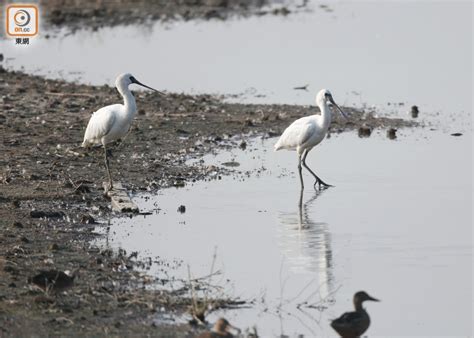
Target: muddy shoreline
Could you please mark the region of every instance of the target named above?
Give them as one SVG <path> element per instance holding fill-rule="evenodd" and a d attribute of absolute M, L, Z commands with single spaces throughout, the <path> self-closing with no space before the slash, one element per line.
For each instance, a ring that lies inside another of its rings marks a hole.
<path fill-rule="evenodd" d="M 101 149 L 86 151 L 79 147 L 90 114 L 98 107 L 121 101 L 117 91 L 110 86 L 85 86 L 0 69 L 1 108 L 0 115 L 0 225 L 1 229 L 0 266 L 0 332 L 4 335 L 71 335 L 78 332 L 90 335 L 102 334 L 183 336 L 195 333 L 196 329 L 188 325 L 157 325 L 153 320 L 157 312 L 180 313 L 187 311 L 190 303 L 188 294 L 177 295 L 144 287 L 157 282 L 140 272 L 147 260 L 139 255 L 97 248 L 90 242 L 98 236 L 96 229 L 106 227 L 107 219 L 114 216 L 109 207 L 109 202 L 103 195 L 102 182 L 105 178 Z M 136 92 L 138 112 L 132 131 L 120 145 L 114 146 L 111 170 L 131 192 L 152 192 L 172 186 L 182 186 L 197 180 L 214 179 L 227 172 L 228 168 L 186 165 L 185 161 L 219 149 L 241 146 L 241 141 L 253 136 L 277 136 L 293 119 L 315 113 L 318 108 L 305 106 L 226 103 L 221 97 L 209 95 L 190 95 L 169 93 L 164 97 L 148 92 Z M 376 118 L 369 113 L 346 107 L 351 116 L 348 122 L 336 116 L 331 127 L 332 134 L 347 131 L 357 132 L 362 126 L 383 129 L 409 127 L 413 122 L 398 119 Z M 26 281 L 41 269 L 80 270 L 73 288 L 57 294 L 45 293 Z"/>

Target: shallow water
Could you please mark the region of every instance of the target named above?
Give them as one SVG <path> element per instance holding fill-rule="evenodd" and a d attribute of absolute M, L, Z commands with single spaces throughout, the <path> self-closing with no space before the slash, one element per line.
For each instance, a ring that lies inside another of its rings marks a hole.
<path fill-rule="evenodd" d="M 116 75 L 126 71 L 131 72 L 144 83 L 163 90 L 205 93 L 245 94 L 235 100 L 256 102 L 314 104 L 315 92 L 324 87 L 331 89 L 338 103 L 349 105 L 361 105 L 367 103 L 386 113 L 406 112 L 413 103 L 419 105 L 422 113 L 440 111 L 446 113 L 471 110 L 472 78 L 472 2 L 386 2 L 382 5 L 375 2 L 331 2 L 329 11 L 319 8 L 319 2 L 309 2 L 310 11 L 288 16 L 269 16 L 223 21 L 198 21 L 106 28 L 93 32 L 89 30 L 49 39 L 44 38 L 46 31 L 28 47 L 15 47 L 11 41 L 0 40 L 0 48 L 5 55 L 7 67 L 44 75 L 95 84 L 113 84 Z M 309 84 L 309 91 L 292 90 L 294 86 Z"/>
<path fill-rule="evenodd" d="M 210 273 L 213 253 L 217 247 L 216 268 L 223 272 L 212 281 L 225 287 L 228 293 L 246 299 L 255 299 L 255 304 L 249 309 L 227 311 L 225 315 L 230 321 L 243 328 L 255 325 L 263 336 L 282 334 L 311 336 L 333 334 L 327 321 L 350 309 L 353 292 L 363 289 L 383 302 L 366 304 L 373 322 L 369 332 L 370 336 L 389 335 L 433 336 L 438 335 L 471 335 L 472 312 L 472 193 L 471 134 L 455 137 L 436 131 L 414 129 L 402 131 L 397 141 L 390 141 L 382 134 L 366 139 L 359 139 L 354 133 L 335 136 L 328 139 L 308 156 L 308 163 L 324 179 L 337 186 L 318 194 L 312 189 L 312 177 L 305 175 L 306 188 L 301 211 L 298 206 L 300 195 L 297 177 L 295 173 L 296 159 L 294 152 L 272 152 L 273 139 L 256 141 L 245 151 L 237 149 L 205 157 L 208 163 L 221 164 L 232 160 L 239 162 L 243 173 L 208 182 L 199 182 L 180 189 L 166 189 L 157 196 L 136 199 L 143 211 L 158 206 L 161 210 L 151 216 L 114 221 L 108 238 L 109 244 L 167 259 L 183 260 L 184 264 L 174 272 L 176 277 L 187 279 L 187 264 L 196 278 Z M 318 305 L 325 305 L 323 309 L 297 308 L 297 304 L 306 301 Z M 186 214 L 177 213 L 178 205 L 186 205 Z M 212 314 L 211 319 L 220 316 L 221 312 Z"/>

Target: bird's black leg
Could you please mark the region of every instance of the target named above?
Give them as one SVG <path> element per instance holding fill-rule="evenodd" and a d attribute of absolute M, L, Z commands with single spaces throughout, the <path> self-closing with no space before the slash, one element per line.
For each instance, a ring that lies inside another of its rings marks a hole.
<path fill-rule="evenodd" d="M 305 168 L 313 175 L 316 180 L 316 181 L 314 185 L 315 189 L 317 183 L 319 185 L 319 189 L 321 189 L 321 184 L 324 188 L 331 187 L 333 186 L 331 185 L 326 183 L 317 176 L 307 165 L 305 161 L 307 154 L 308 156 L 309 150 L 305 150 L 305 151 L 302 158 L 302 163 Z"/>
<path fill-rule="evenodd" d="M 104 150 L 105 164 L 108 175 L 109 181 L 109 190 L 112 190 L 113 187 L 111 175 L 109 167 L 108 153 L 105 143 L 104 146 Z"/>
<path fill-rule="evenodd" d="M 299 160 L 298 164 L 299 178 L 300 176 L 301 189 L 303 192 L 304 186 L 304 184 L 302 174 L 302 161 L 301 156 L 299 153 L 298 162 Z"/>

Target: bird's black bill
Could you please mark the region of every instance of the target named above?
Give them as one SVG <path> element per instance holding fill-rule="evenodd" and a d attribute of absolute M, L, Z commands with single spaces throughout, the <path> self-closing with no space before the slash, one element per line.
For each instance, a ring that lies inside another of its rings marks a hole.
<path fill-rule="evenodd" d="M 337 105 L 331 95 L 329 98 L 329 99 L 332 104 L 339 110 L 341 114 L 344 118 L 348 119 L 348 117 L 338 105 Z"/>
<path fill-rule="evenodd" d="M 148 89 L 150 89 L 157 92 L 162 95 L 166 95 L 164 93 L 155 89 L 144 84 L 140 82 L 134 78 L 131 78 L 132 83 L 134 83 L 138 85 L 142 86 Z"/>
<path fill-rule="evenodd" d="M 373 301 L 380 302 L 380 300 L 372 297 L 370 296 L 368 296 L 367 300 Z"/>

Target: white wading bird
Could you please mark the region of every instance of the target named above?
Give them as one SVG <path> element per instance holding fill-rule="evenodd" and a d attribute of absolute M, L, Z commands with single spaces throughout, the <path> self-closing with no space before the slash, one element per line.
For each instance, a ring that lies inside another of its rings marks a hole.
<path fill-rule="evenodd" d="M 331 111 L 327 103 L 331 102 L 346 119 L 348 117 L 336 103 L 335 103 L 329 90 L 323 89 L 318 92 L 316 99 L 316 103 L 320 109 L 321 114 L 314 115 L 301 118 L 293 122 L 290 126 L 286 128 L 274 147 L 275 151 L 282 149 L 296 150 L 298 155 L 298 167 L 300 180 L 302 190 L 304 187 L 302 172 L 302 165 L 313 175 L 316 180 L 314 187 L 318 184 L 320 189 L 322 184 L 325 188 L 331 186 L 320 179 L 306 164 L 305 160 L 309 152 L 314 147 L 322 141 L 326 135 L 331 121 Z"/>
<path fill-rule="evenodd" d="M 94 112 L 88 123 L 83 140 L 82 147 L 87 147 L 93 145 L 102 144 L 104 149 L 105 161 L 105 165 L 107 170 L 109 181 L 109 190 L 113 189 L 111 174 L 110 175 L 108 156 L 106 146 L 107 144 L 125 136 L 129 130 L 137 110 L 135 99 L 128 86 L 132 84 L 136 84 L 155 91 L 163 95 L 164 93 L 140 83 L 135 77 L 130 74 L 126 73 L 118 76 L 115 83 L 117 89 L 124 99 L 124 104 L 115 104 L 103 107 Z"/>

